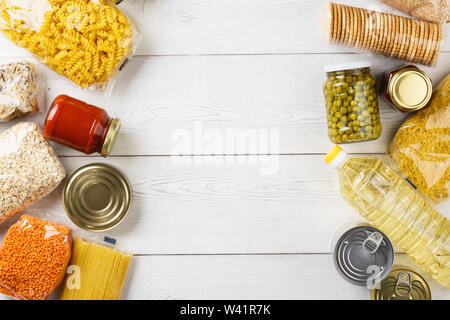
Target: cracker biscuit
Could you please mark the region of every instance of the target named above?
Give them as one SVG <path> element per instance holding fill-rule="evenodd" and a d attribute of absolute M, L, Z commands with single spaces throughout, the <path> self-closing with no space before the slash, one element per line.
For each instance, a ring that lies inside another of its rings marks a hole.
<path fill-rule="evenodd" d="M 415 62 L 422 63 L 423 63 L 423 58 L 425 54 L 427 45 L 429 41 L 429 30 L 428 23 L 423 21 L 424 33 L 422 40 L 422 43 L 420 49 L 419 55 L 417 57 L 417 61 Z"/>
<path fill-rule="evenodd" d="M 399 46 L 399 38 L 402 32 L 402 25 L 398 16 L 394 15 L 395 30 L 392 34 L 392 40 L 394 43 L 393 47 L 389 53 L 389 57 L 393 57 L 396 58 L 398 54 Z"/>
<path fill-rule="evenodd" d="M 425 31 L 425 23 L 422 21 L 416 21 L 417 25 L 418 23 L 419 32 L 419 36 L 417 40 L 417 48 L 415 54 L 413 58 L 413 62 L 417 62 L 420 60 L 420 56 L 422 51 L 424 41 Z"/>
<path fill-rule="evenodd" d="M 438 31 L 437 24 L 433 23 L 430 23 L 430 26 L 432 31 L 430 36 L 429 37 L 429 42 L 427 46 L 427 50 L 425 55 L 424 58 L 424 62 L 426 65 L 430 65 L 431 63 L 432 58 L 433 54 L 433 48 L 435 48 L 438 38 Z"/>
<path fill-rule="evenodd" d="M 370 10 L 369 15 L 368 33 L 369 35 L 368 41 L 368 45 L 367 49 L 372 52 L 374 52 L 374 50 L 376 43 L 377 39 L 376 38 L 376 27 L 377 29 L 376 20 L 376 13 Z"/>
<path fill-rule="evenodd" d="M 406 55 L 405 59 L 408 61 L 413 61 L 413 59 L 415 52 L 417 49 L 417 37 L 418 29 L 417 27 L 418 25 L 416 20 L 411 20 L 411 32 L 409 36 L 409 47 L 406 53 Z"/>
<path fill-rule="evenodd" d="M 389 18 L 387 14 L 383 13 L 381 13 L 382 20 L 382 24 L 381 28 L 382 28 L 380 33 L 381 37 L 381 43 L 378 49 L 379 53 L 384 55 L 386 51 L 385 48 L 387 41 L 387 33 L 389 29 Z"/>
<path fill-rule="evenodd" d="M 343 34 L 342 40 L 344 45 L 348 45 L 347 44 L 349 38 L 349 34 L 350 18 L 346 9 L 348 7 L 346 6 L 342 6 L 343 23 L 342 26 L 342 36 Z"/>
<path fill-rule="evenodd" d="M 433 55 L 431 59 L 431 64 L 433 67 L 436 63 L 440 52 L 440 48 L 442 39 L 442 26 L 440 25 L 438 25 L 438 40 L 436 43 L 436 47 L 435 47 Z"/>
<path fill-rule="evenodd" d="M 401 47 L 399 53 L 399 59 L 400 59 L 404 60 L 406 56 L 408 50 L 408 46 L 410 41 L 411 33 L 411 19 L 402 17 L 404 25 L 404 32 L 402 36 L 402 40 Z"/>
<path fill-rule="evenodd" d="M 328 29 L 328 37 L 330 42 L 332 42 L 336 39 L 334 39 L 335 25 L 335 18 L 334 7 L 334 3 L 330 2 L 332 3 L 329 3 L 329 10 Z"/>
<path fill-rule="evenodd" d="M 357 49 L 359 45 L 361 35 L 360 31 L 361 27 L 361 21 L 359 13 L 357 9 L 357 8 L 352 7 L 351 9 L 352 11 L 354 23 L 354 41 L 353 46 Z"/>
<path fill-rule="evenodd" d="M 348 34 L 347 41 L 347 46 L 352 46 L 354 35 L 354 22 L 353 15 L 351 9 L 351 7 L 347 6 L 345 6 L 345 11 L 347 15 L 349 22 L 347 25 L 347 30 Z"/>
<path fill-rule="evenodd" d="M 389 28 L 386 34 L 387 40 L 386 38 L 387 43 L 386 48 L 384 54 L 385 56 L 389 56 L 393 49 L 395 44 L 393 37 L 396 33 L 397 24 L 396 21 L 396 16 L 391 14 L 389 14 Z"/>
<path fill-rule="evenodd" d="M 344 18 L 342 12 L 342 5 L 338 4 L 336 4 L 337 15 L 338 21 L 337 19 L 338 24 L 337 33 L 337 42 L 342 43 L 343 39 L 343 33 L 342 35 L 343 26 L 344 22 L 345 24 Z"/>
<path fill-rule="evenodd" d="M 362 34 L 362 38 L 361 45 L 360 44 L 361 49 L 366 50 L 369 37 L 369 26 L 368 28 L 369 23 L 368 16 L 368 12 L 365 10 L 360 9 L 360 13 L 362 18 L 362 31 L 361 29 Z"/>
<path fill-rule="evenodd" d="M 381 34 L 382 32 L 382 17 L 380 12 L 375 12 L 376 22 L 376 29 L 375 36 L 376 40 L 373 48 L 373 52 L 375 53 L 379 53 L 379 47 L 381 46 L 382 38 Z"/>

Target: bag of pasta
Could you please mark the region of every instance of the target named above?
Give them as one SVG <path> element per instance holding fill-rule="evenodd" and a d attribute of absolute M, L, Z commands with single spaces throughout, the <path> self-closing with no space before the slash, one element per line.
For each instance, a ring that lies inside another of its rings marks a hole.
<path fill-rule="evenodd" d="M 28 50 L 53 70 L 69 79 L 81 87 L 103 91 L 108 95 L 111 91 L 115 77 L 135 51 L 140 39 L 140 35 L 133 23 L 119 10 L 111 0 L 0 0 L 0 30 L 15 44 Z"/>
<path fill-rule="evenodd" d="M 388 152 L 390 156 L 398 166 L 401 171 L 424 193 L 436 202 L 449 198 L 450 192 L 450 73 L 442 82 L 434 92 L 428 107 L 412 115 L 400 128 L 390 146 Z"/>

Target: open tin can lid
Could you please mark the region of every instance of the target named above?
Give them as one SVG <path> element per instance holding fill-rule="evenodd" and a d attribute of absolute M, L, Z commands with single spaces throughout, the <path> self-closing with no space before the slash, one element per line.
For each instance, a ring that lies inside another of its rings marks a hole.
<path fill-rule="evenodd" d="M 103 163 L 93 163 L 82 167 L 76 170 L 70 175 L 65 184 L 63 191 L 63 203 L 66 213 L 73 223 L 83 229 L 90 231 L 105 231 L 113 228 L 123 221 L 127 215 L 130 209 L 132 200 L 132 192 L 130 184 L 125 176 L 116 168 L 110 165 Z"/>
<path fill-rule="evenodd" d="M 394 252 L 392 244 L 388 237 L 376 228 L 369 226 L 357 226 L 344 233 L 339 239 L 336 244 L 333 256 L 336 267 L 338 271 L 344 279 L 355 285 L 373 287 L 388 275 L 393 265 L 394 259 Z"/>
<path fill-rule="evenodd" d="M 373 290 L 372 299 L 375 300 L 431 300 L 431 291 L 425 279 L 417 273 L 407 268 L 398 266 L 380 283 L 379 287 Z"/>

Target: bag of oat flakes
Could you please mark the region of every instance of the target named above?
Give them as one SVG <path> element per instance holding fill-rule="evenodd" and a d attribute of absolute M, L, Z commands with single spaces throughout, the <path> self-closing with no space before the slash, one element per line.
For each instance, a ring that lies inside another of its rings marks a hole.
<path fill-rule="evenodd" d="M 22 122 L 6 130 L 0 134 L 0 223 L 1 223 L 23 210 L 50 193 L 58 186 L 65 176 L 65 170 L 50 145 L 44 138 L 40 129 L 36 124 L 28 122 Z"/>
<path fill-rule="evenodd" d="M 0 60 L 0 120 L 2 122 L 24 117 L 32 113 L 42 111 L 44 103 L 46 87 L 43 78 L 41 70 L 38 70 L 34 64 L 27 60 L 21 60 L 5 58 Z"/>

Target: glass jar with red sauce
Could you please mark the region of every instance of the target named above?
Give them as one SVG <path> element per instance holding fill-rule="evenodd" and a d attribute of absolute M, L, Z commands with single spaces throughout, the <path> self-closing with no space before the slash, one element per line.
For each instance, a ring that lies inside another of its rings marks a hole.
<path fill-rule="evenodd" d="M 120 120 L 111 118 L 104 109 L 91 105 L 66 95 L 59 95 L 53 102 L 48 113 L 45 123 L 43 133 L 45 138 L 47 139 L 88 154 L 98 152 L 104 157 L 108 156 L 110 153 L 120 130 Z"/>
<path fill-rule="evenodd" d="M 432 94 L 432 84 L 431 80 L 425 72 L 413 65 L 409 65 L 385 73 L 385 80 L 383 86 L 383 91 L 384 99 L 394 107 L 400 111 L 405 113 L 417 111 L 427 106 Z"/>

